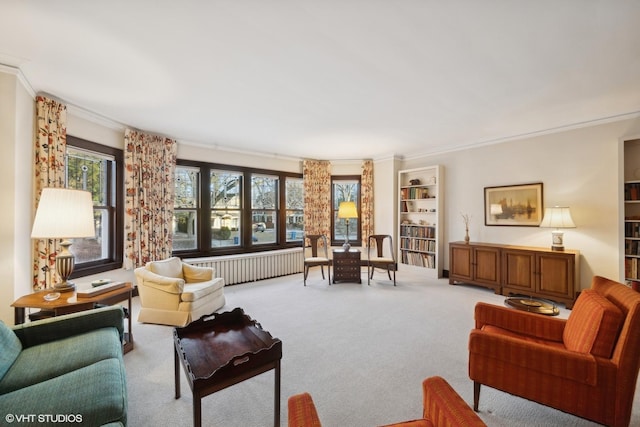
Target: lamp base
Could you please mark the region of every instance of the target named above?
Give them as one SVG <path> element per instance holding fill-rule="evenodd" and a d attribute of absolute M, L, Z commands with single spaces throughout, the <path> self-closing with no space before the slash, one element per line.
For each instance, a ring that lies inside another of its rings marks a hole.
<path fill-rule="evenodd" d="M 342 246 L 343 250 L 346 252 L 348 252 L 350 250 L 351 246 L 348 242 L 345 242 Z"/>
<path fill-rule="evenodd" d="M 563 238 L 563 236 L 564 232 L 560 230 L 556 230 L 552 231 L 552 245 L 551 249 L 554 251 L 564 251 Z"/>
<path fill-rule="evenodd" d="M 74 283 L 66 281 L 66 282 L 57 283 L 53 285 L 53 290 L 57 292 L 72 292 L 76 290 L 76 287 Z"/>

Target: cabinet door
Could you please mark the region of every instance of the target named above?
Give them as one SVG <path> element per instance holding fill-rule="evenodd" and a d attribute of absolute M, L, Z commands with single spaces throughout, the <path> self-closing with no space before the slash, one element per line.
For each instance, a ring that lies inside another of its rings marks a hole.
<path fill-rule="evenodd" d="M 530 252 L 519 250 L 509 250 L 505 249 L 503 252 L 503 276 L 504 274 L 503 286 L 522 290 L 522 292 L 527 293 L 535 290 L 535 254 Z"/>
<path fill-rule="evenodd" d="M 500 286 L 500 249 L 489 247 L 476 247 L 473 251 L 474 279 L 476 282 L 491 285 Z"/>
<path fill-rule="evenodd" d="M 466 245 L 452 245 L 450 247 L 450 278 L 452 279 L 463 281 L 472 281 L 472 251 L 470 246 Z"/>
<path fill-rule="evenodd" d="M 569 254 L 537 254 L 537 261 L 539 277 L 537 291 L 541 294 L 551 297 L 555 296 L 569 298 L 574 298 L 574 285 L 575 281 L 574 274 L 574 256 Z"/>

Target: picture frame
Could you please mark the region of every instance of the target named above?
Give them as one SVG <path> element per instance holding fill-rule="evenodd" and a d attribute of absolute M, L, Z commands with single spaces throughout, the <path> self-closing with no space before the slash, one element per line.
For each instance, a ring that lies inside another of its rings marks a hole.
<path fill-rule="evenodd" d="M 543 184 L 540 182 L 535 183 L 490 187 L 484 187 L 484 199 L 485 225 L 490 226 L 526 226 L 537 227 L 541 223 L 544 211 L 543 202 Z"/>

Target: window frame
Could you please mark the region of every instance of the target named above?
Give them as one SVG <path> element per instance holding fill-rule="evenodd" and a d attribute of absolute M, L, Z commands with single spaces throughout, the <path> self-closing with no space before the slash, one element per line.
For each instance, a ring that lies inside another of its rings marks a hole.
<path fill-rule="evenodd" d="M 302 240 L 286 240 L 286 208 L 286 190 L 285 183 L 287 177 L 302 178 L 302 173 L 297 173 L 205 162 L 181 159 L 177 159 L 177 167 L 200 167 L 200 200 L 198 212 L 198 229 L 196 233 L 197 241 L 195 250 L 173 250 L 171 255 L 187 258 L 203 257 L 257 252 L 297 247 L 301 246 Z M 241 195 L 242 199 L 240 212 L 241 220 L 239 239 L 239 245 L 218 247 L 211 247 L 211 212 L 215 209 L 211 209 L 210 182 L 210 174 L 212 170 L 235 172 L 242 174 L 242 184 Z M 278 177 L 277 226 L 277 235 L 274 243 L 261 243 L 257 244 L 252 241 L 253 231 L 251 193 L 251 179 L 252 175 L 265 175 Z"/>
<path fill-rule="evenodd" d="M 113 170 L 107 171 L 108 177 L 107 182 L 107 194 L 108 202 L 105 209 L 109 212 L 108 254 L 107 258 L 83 263 L 76 263 L 71 279 L 122 268 L 123 261 L 124 239 L 124 156 L 123 150 L 83 139 L 67 134 L 66 145 L 82 150 L 113 157 L 114 166 Z"/>

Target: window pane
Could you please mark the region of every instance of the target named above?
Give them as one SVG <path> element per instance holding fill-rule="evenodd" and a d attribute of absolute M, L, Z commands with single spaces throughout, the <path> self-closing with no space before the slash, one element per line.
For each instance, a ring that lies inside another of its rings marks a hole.
<path fill-rule="evenodd" d="M 107 258 L 109 251 L 109 245 L 108 236 L 110 235 L 109 224 L 109 217 L 107 209 L 94 209 L 94 224 L 96 233 L 96 237 L 71 239 L 72 243 L 70 250 L 76 257 L 75 262 L 78 264 L 87 262 L 96 261 Z"/>
<path fill-rule="evenodd" d="M 199 169 L 177 166 L 175 173 L 175 195 L 174 208 L 198 208 L 199 206 L 198 200 L 199 192 Z"/>
<path fill-rule="evenodd" d="M 197 248 L 197 210 L 181 210 L 183 209 L 174 211 L 173 222 L 173 250 L 177 251 Z"/>
<path fill-rule="evenodd" d="M 252 210 L 252 241 L 254 244 L 275 243 L 277 239 L 277 212 L 274 210 Z"/>
<path fill-rule="evenodd" d="M 303 219 L 304 197 L 303 179 L 299 178 L 286 177 L 286 241 L 301 241 L 304 227 Z"/>
<path fill-rule="evenodd" d="M 210 182 L 211 204 L 211 209 L 242 209 L 242 196 L 242 174 L 238 172 L 230 171 L 212 170 L 210 174 Z"/>
<path fill-rule="evenodd" d="M 100 154 L 76 149 L 72 147 L 67 147 L 67 157 L 66 161 L 67 167 L 67 187 L 91 192 L 94 206 L 105 206 L 107 203 L 107 171 L 111 158 Z"/>
<path fill-rule="evenodd" d="M 214 248 L 219 247 L 240 246 L 241 242 L 241 216 L 240 211 L 234 210 L 214 210 L 211 214 L 211 246 Z"/>

